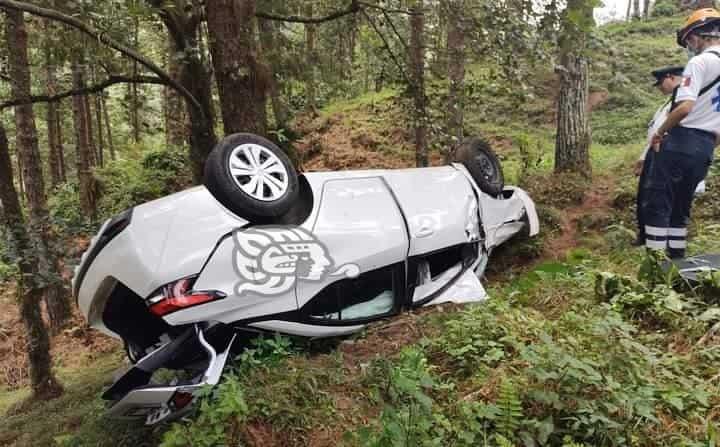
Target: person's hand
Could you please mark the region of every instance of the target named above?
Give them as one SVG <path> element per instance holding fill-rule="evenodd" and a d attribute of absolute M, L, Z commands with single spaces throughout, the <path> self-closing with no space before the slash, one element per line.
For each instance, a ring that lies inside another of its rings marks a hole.
<path fill-rule="evenodd" d="M 651 144 L 652 148 L 655 152 L 659 152 L 660 148 L 660 146 L 664 137 L 664 135 L 660 135 L 658 132 L 654 133 L 651 140 Z"/>
<path fill-rule="evenodd" d="M 635 176 L 640 176 L 641 173 L 643 168 L 644 160 L 642 159 L 638 160 L 637 160 L 634 166 L 633 171 Z"/>

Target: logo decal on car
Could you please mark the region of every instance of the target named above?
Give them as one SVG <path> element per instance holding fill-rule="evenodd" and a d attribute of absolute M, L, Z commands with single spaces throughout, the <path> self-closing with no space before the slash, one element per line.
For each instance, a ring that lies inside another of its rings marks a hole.
<path fill-rule="evenodd" d="M 328 276 L 337 276 L 356 277 L 359 273 L 359 266 L 349 263 L 337 267 L 326 246 L 314 235 L 306 229 L 295 226 L 263 226 L 235 231 L 232 236 L 234 242 L 233 257 L 233 264 L 239 280 L 235 287 L 235 292 L 239 297 L 249 292 L 264 295 L 277 295 L 289 291 L 295 284 L 296 280 L 317 282 L 322 281 Z"/>

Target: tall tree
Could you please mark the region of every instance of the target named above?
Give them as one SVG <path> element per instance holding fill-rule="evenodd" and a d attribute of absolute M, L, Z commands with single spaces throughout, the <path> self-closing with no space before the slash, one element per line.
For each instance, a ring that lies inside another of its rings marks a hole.
<path fill-rule="evenodd" d="M 281 65 L 280 56 L 281 49 L 278 46 L 277 32 L 275 23 L 267 20 L 261 20 L 259 23 L 259 28 L 263 55 L 268 64 L 270 71 L 268 78 L 268 91 L 271 101 L 271 106 L 275 120 L 275 124 L 278 129 L 283 129 L 288 127 L 288 123 L 290 119 L 290 113 L 287 105 L 284 101 L 281 94 L 280 76 L 279 69 Z"/>
<path fill-rule="evenodd" d="M 92 171 L 93 161 L 93 150 L 90 138 L 91 133 L 88 122 L 89 115 L 87 107 L 86 95 L 75 95 L 72 99 L 73 118 L 75 134 L 76 158 L 76 170 L 79 184 L 80 202 L 83 213 L 90 218 L 94 217 L 97 211 L 98 191 L 98 185 Z M 86 87 L 84 67 L 84 56 L 81 51 L 76 51 L 71 65 L 72 77 L 72 84 L 74 89 L 82 89 Z"/>
<path fill-rule="evenodd" d="M 212 94 L 210 73 L 199 54 L 198 35 L 199 26 L 204 15 L 200 1 L 177 0 L 173 1 L 155 0 L 147 0 L 165 25 L 179 50 L 184 54 L 180 80 L 174 79 L 151 60 L 113 38 L 109 34 L 75 17 L 56 10 L 41 7 L 30 3 L 13 0 L 0 0 L 0 7 L 25 12 L 60 22 L 73 28 L 128 57 L 156 75 L 156 77 L 142 77 L 142 79 L 130 79 L 126 76 L 112 75 L 100 85 L 79 90 L 75 89 L 60 96 L 64 97 L 101 90 L 110 85 L 125 82 L 135 82 L 170 85 L 183 95 L 190 112 L 190 155 L 195 183 L 202 181 L 204 164 L 208 154 L 217 142 L 214 130 L 215 119 L 212 103 Z M 47 98 L 16 99 L 2 103 L 2 107 L 34 102 L 47 101 Z"/>
<path fill-rule="evenodd" d="M 44 292 L 45 286 L 40 279 L 39 270 L 39 254 L 33 248 L 13 180 L 13 172 L 5 129 L 0 120 L 0 205 L 0 218 L 10 234 L 14 249 L 18 255 L 18 264 L 19 272 L 16 292 L 20 306 L 20 314 L 27 336 L 27 351 L 32 392 L 31 400 L 44 400 L 59 396 L 63 390 L 53 374 L 50 351 L 50 340 L 41 316 L 40 299 Z"/>
<path fill-rule="evenodd" d="M 410 26 L 410 48 L 409 52 L 410 82 L 410 92 L 414 102 L 413 115 L 414 139 L 416 150 L 416 166 L 421 167 L 428 166 L 427 121 L 425 86 L 425 58 L 424 35 L 424 23 L 423 0 L 415 0 L 409 16 Z"/>
<path fill-rule="evenodd" d="M 238 132 L 249 132 L 265 134 L 267 130 L 266 99 L 268 69 L 260 62 L 256 40 L 256 4 L 255 0 L 214 0 L 206 3 L 207 20 L 210 48 L 220 100 L 224 129 L 226 134 Z"/>
<path fill-rule="evenodd" d="M 100 100 L 100 105 L 104 119 L 105 124 L 106 136 L 107 145 L 110 153 L 111 160 L 116 160 L 116 155 L 112 132 L 112 127 L 109 113 L 107 105 L 107 96 L 105 92 L 100 92 L 99 98 Z"/>
<path fill-rule="evenodd" d="M 201 56 L 198 37 L 200 25 L 203 15 L 201 5 L 183 0 L 166 1 L 160 0 L 149 0 L 150 4 L 154 6 L 159 16 L 165 25 L 169 35 L 178 53 L 180 65 L 179 74 L 179 83 L 194 98 L 195 102 L 184 96 L 189 114 L 190 130 L 190 158 L 193 169 L 194 181 L 199 184 L 202 180 L 205 161 L 209 153 L 218 141 L 215 132 L 215 113 L 212 101 L 211 73 Z M 229 40 L 238 39 L 237 35 L 229 37 Z M 239 98 L 244 102 L 248 98 Z"/>
<path fill-rule="evenodd" d="M 180 147 L 184 146 L 187 136 L 187 119 L 184 104 L 181 96 L 173 89 L 166 86 L 164 89 L 164 106 L 165 124 L 166 144 L 170 146 Z M 183 53 L 179 53 L 173 40 L 168 37 L 166 40 L 167 56 L 167 70 L 170 76 L 179 80 L 181 70 L 180 61 Z"/>
<path fill-rule="evenodd" d="M 48 102 L 46 110 L 46 122 L 48 133 L 48 140 L 49 152 L 48 161 L 51 184 L 54 187 L 65 181 L 64 151 L 60 110 L 60 102 Z M 53 41 L 50 37 L 53 29 L 50 21 L 45 21 L 44 25 L 46 36 L 44 43 L 44 48 L 47 92 L 49 96 L 57 95 L 57 55 L 55 54 Z"/>
<path fill-rule="evenodd" d="M 140 138 L 141 126 L 139 88 L 138 84 L 134 83 L 127 84 L 128 90 L 128 111 L 132 133 L 132 141 L 139 144 Z M 132 19 L 132 39 L 134 48 L 139 48 L 139 42 L 140 22 L 139 17 L 136 13 Z M 132 77 L 138 77 L 138 65 L 137 61 L 132 61 Z"/>
<path fill-rule="evenodd" d="M 560 90 L 558 94 L 556 143 L 555 150 L 555 172 L 569 171 L 590 177 L 591 173 L 589 153 L 591 138 L 587 106 L 589 80 L 588 71 L 588 62 L 585 54 L 587 34 L 594 24 L 592 0 L 568 0 L 567 7 L 563 13 L 562 28 L 559 40 L 560 63 L 556 68 L 560 82 Z"/>
<path fill-rule="evenodd" d="M 632 0 L 633 2 L 633 18 L 636 19 L 640 19 L 642 13 L 640 7 L 640 0 Z"/>
<path fill-rule="evenodd" d="M 449 83 L 449 89 L 447 109 L 448 113 L 448 132 L 457 142 L 463 139 L 464 109 L 464 87 L 466 54 L 465 49 L 465 36 L 467 32 L 465 18 L 465 0 L 444 0 L 448 18 L 447 31 L 447 68 Z"/>
<path fill-rule="evenodd" d="M 316 72 L 317 56 L 315 46 L 316 42 L 316 25 L 311 23 L 305 23 L 305 65 L 304 69 L 306 74 L 305 87 L 305 92 L 306 108 L 315 114 L 317 108 L 316 99 L 317 95 L 316 80 Z M 308 17 L 313 17 L 314 9 L 313 1 L 311 0 L 306 2 L 305 13 Z"/>
<path fill-rule="evenodd" d="M 60 279 L 58 258 L 54 250 L 54 239 L 51 230 L 45 190 L 34 110 L 31 103 L 15 106 L 15 116 L 18 158 L 22 160 L 23 178 L 27 197 L 33 240 L 39 255 L 38 260 L 38 273 L 46 285 L 43 290 L 52 329 L 57 330 L 65 324 L 70 314 L 70 307 Z M 29 98 L 31 94 L 31 83 L 27 45 L 27 34 L 22 13 L 14 10 L 7 10 L 6 38 L 8 46 L 10 77 L 13 95 L 17 98 Z"/>

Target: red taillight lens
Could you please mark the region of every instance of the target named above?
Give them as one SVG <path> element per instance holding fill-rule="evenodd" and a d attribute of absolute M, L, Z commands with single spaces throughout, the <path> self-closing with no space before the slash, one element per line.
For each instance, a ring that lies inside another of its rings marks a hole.
<path fill-rule="evenodd" d="M 192 402 L 194 396 L 190 393 L 178 391 L 174 393 L 171 399 L 175 410 L 181 409 L 185 407 Z"/>
<path fill-rule="evenodd" d="M 223 293 L 215 291 L 193 291 L 189 290 L 193 282 L 194 278 L 189 279 L 184 279 L 163 287 L 154 297 L 149 300 L 149 310 L 154 314 L 158 316 L 163 316 L 179 310 L 225 297 Z"/>

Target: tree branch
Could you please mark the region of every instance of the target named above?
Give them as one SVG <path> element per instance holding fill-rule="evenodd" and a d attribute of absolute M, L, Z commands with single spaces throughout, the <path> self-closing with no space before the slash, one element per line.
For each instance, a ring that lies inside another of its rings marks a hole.
<path fill-rule="evenodd" d="M 28 98 L 20 99 L 13 99 L 0 103 L 0 110 L 10 107 L 24 104 L 44 102 L 54 102 L 72 96 L 82 95 L 100 92 L 113 85 L 121 83 L 150 84 L 168 85 L 166 81 L 158 77 L 146 76 L 131 77 L 122 75 L 111 75 L 109 78 L 95 85 L 85 87 L 68 91 L 53 95 L 35 95 Z"/>
<path fill-rule="evenodd" d="M 385 37 L 375 24 L 369 14 L 363 9 L 362 12 L 365 17 L 370 24 L 377 35 L 379 36 L 383 43 L 386 50 L 397 67 L 400 71 L 403 77 L 410 86 L 412 83 L 407 75 L 403 66 L 398 60 Z"/>
<path fill-rule="evenodd" d="M 361 10 L 360 3 L 358 0 L 351 0 L 351 1 L 347 8 L 322 17 L 304 17 L 292 15 L 293 16 L 280 16 L 260 11 L 256 12 L 255 16 L 262 19 L 269 20 L 286 22 L 316 24 L 331 21 L 344 16 L 355 13 Z"/>
<path fill-rule="evenodd" d="M 55 10 L 43 8 L 38 6 L 22 2 L 11 0 L 0 0 L 0 8 L 4 8 L 22 11 L 27 13 L 63 23 L 80 31 L 96 39 L 100 42 L 118 51 L 127 57 L 134 60 L 155 74 L 167 84 L 176 90 L 184 97 L 195 107 L 199 110 L 203 110 L 197 99 L 186 89 L 179 83 L 173 79 L 162 69 L 150 60 L 132 49 L 116 41 L 110 37 L 104 32 L 71 16 Z"/>
<path fill-rule="evenodd" d="M 404 9 L 399 9 L 387 8 L 376 4 L 366 3 L 368 2 L 358 1 L 359 5 L 363 7 L 380 10 L 386 13 L 402 14 L 409 15 L 421 15 L 422 12 L 419 13 L 412 11 Z"/>

